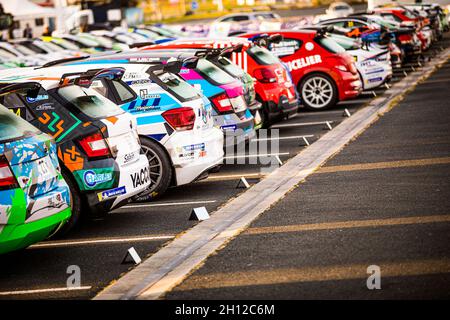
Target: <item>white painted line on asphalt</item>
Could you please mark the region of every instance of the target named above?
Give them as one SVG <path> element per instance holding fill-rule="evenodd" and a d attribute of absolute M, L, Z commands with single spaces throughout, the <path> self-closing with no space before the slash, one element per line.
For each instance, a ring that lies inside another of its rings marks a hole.
<path fill-rule="evenodd" d="M 273 156 L 276 157 L 282 155 L 288 155 L 291 153 L 287 152 L 283 152 L 285 153 L 280 153 L 262 154 L 257 154 L 241 155 L 225 156 L 224 159 L 234 159 L 243 158 L 260 157 L 269 157 Z"/>
<path fill-rule="evenodd" d="M 214 203 L 218 201 L 216 200 L 204 200 L 200 201 L 187 201 L 173 202 L 169 202 L 153 203 L 141 205 L 129 205 L 122 207 L 116 210 L 130 209 L 131 208 L 136 209 L 152 207 L 171 206 L 177 206 L 188 205 L 197 204 L 210 203 Z"/>
<path fill-rule="evenodd" d="M 118 243 L 136 242 L 145 241 L 152 241 L 169 240 L 174 238 L 174 235 L 157 235 L 152 236 L 141 236 L 137 237 L 117 238 L 110 238 L 86 239 L 67 241 L 48 241 L 32 245 L 27 249 L 38 249 L 56 247 L 83 246 L 81 245 L 109 244 Z"/>
<path fill-rule="evenodd" d="M 333 123 L 333 121 L 319 121 L 317 122 L 308 122 L 298 123 L 280 124 L 274 125 L 269 128 L 274 129 L 279 128 L 296 127 L 308 126 L 321 125 L 326 125 L 327 122 Z"/>
<path fill-rule="evenodd" d="M 284 137 L 270 138 L 261 138 L 250 140 L 253 141 L 257 141 L 255 142 L 264 141 L 281 140 L 291 140 L 296 139 L 311 138 L 315 136 L 313 135 L 301 135 L 297 136 L 288 136 Z"/>
<path fill-rule="evenodd" d="M 107 299 L 157 299 L 180 283 L 212 254 L 221 248 L 230 240 L 242 232 L 258 217 L 316 170 L 332 156 L 338 152 L 349 142 L 365 130 L 383 114 L 391 109 L 392 105 L 403 93 L 396 94 L 386 94 L 373 100 L 367 107 L 361 109 L 351 117 L 347 118 L 332 130 L 323 135 L 320 139 L 271 173 L 264 179 L 237 197 L 228 202 L 214 213 L 210 219 L 203 221 L 181 235 L 143 262 L 136 268 L 129 272 L 99 293 L 94 299 L 100 300 Z M 436 67 L 448 60 L 449 48 L 435 61 L 419 72 L 413 73 L 393 87 L 406 93 L 421 81 L 429 77 Z"/>
<path fill-rule="evenodd" d="M 0 292 L 0 296 L 21 295 L 31 294 L 46 293 L 57 292 L 70 291 L 89 290 L 93 287 L 91 286 L 83 286 L 79 287 L 73 287 L 53 288 L 41 289 L 29 290 L 9 291 Z"/>

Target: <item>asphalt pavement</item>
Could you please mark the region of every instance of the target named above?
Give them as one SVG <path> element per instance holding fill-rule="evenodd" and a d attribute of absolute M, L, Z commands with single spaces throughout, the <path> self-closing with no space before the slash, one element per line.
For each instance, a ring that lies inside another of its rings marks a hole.
<path fill-rule="evenodd" d="M 438 299 L 450 298 L 450 92 L 450 61 L 419 86 L 397 106 L 387 113 L 316 172 L 258 219 L 245 231 L 215 255 L 181 284 L 166 295 L 167 299 Z M 369 266 L 378 266 L 380 270 L 381 289 L 368 290 L 367 283 Z"/>
<path fill-rule="evenodd" d="M 368 170 L 337 170 L 336 166 L 399 160 L 431 159 L 426 164 L 449 156 L 448 110 L 449 64 L 415 89 L 400 106 L 394 109 L 327 164 L 337 171 L 314 175 L 254 223 L 253 228 L 339 221 L 448 214 L 448 164 L 418 165 L 394 169 Z M 132 264 L 121 263 L 129 248 L 134 247 L 142 259 L 149 257 L 176 237 L 195 226 L 198 222 L 188 221 L 192 208 L 203 206 L 211 213 L 245 190 L 235 187 L 242 175 L 254 183 L 263 177 L 260 164 L 249 164 L 225 164 L 221 171 L 200 182 L 171 189 L 157 202 L 132 204 L 112 212 L 106 219 L 86 222 L 64 239 L 41 242 L 25 250 L 0 257 L 0 299 L 48 299 L 55 298 L 86 299 L 94 297 L 100 290 L 132 268 Z M 281 270 L 288 275 L 303 274 L 295 271 L 307 267 L 336 267 L 335 273 L 344 277 L 347 273 L 337 267 L 344 265 L 355 268 L 360 264 L 389 262 L 393 272 L 398 269 L 395 258 L 411 261 L 415 258 L 439 260 L 448 256 L 448 223 L 414 223 L 408 226 L 394 225 L 381 228 L 355 228 L 320 230 L 304 232 L 279 232 L 272 234 L 265 229 L 254 230 L 254 234 L 243 234 L 215 256 L 181 285 L 169 294 L 167 298 L 216 298 L 271 297 L 275 298 L 314 297 L 326 297 L 337 290 L 344 293 L 341 297 L 349 297 L 355 294 L 351 289 L 332 285 L 333 281 L 339 283 L 353 283 L 353 288 L 360 288 L 361 280 L 333 280 L 318 282 L 302 282 L 301 291 L 295 278 L 288 278 L 284 282 L 258 286 L 218 287 L 220 277 L 245 271 L 244 278 L 254 279 L 250 270 L 272 272 L 274 281 Z M 374 96 L 383 94 L 385 87 L 365 93 L 355 100 L 342 102 L 334 108 L 323 112 L 301 112 L 295 117 L 281 122 L 279 158 L 283 162 L 307 148 L 303 136 L 312 144 L 329 130 L 326 121 L 333 127 L 345 120 L 344 109 L 352 114 L 367 104 Z M 81 272 L 81 289 L 67 290 L 68 266 L 79 265 Z M 420 275 L 414 278 L 420 283 L 431 277 L 437 283 L 429 293 L 439 297 L 445 294 L 437 288 L 446 284 L 446 276 Z M 420 69 L 418 64 L 410 63 L 395 72 L 393 82 L 401 81 L 405 72 Z M 450 44 L 448 36 L 445 40 L 435 45 L 425 56 L 431 57 Z M 409 283 L 393 278 L 400 285 L 391 290 L 400 290 Z M 256 273 L 257 278 L 265 279 L 272 276 Z M 427 294 L 424 287 L 418 288 L 417 294 Z M 208 284 L 209 288 L 197 288 L 199 283 Z M 380 290 L 386 295 L 394 291 Z"/>

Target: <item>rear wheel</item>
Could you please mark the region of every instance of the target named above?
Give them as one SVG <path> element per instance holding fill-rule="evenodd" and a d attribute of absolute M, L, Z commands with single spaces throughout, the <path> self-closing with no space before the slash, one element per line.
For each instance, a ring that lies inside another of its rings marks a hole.
<path fill-rule="evenodd" d="M 155 199 L 163 194 L 169 186 L 172 179 L 172 166 L 169 157 L 160 145 L 148 138 L 141 137 L 141 145 L 145 155 L 149 161 L 149 167 L 150 171 L 149 174 L 151 181 L 151 186 L 146 190 L 135 198 L 135 200 L 141 202 Z"/>
<path fill-rule="evenodd" d="M 329 108 L 333 106 L 337 103 L 338 97 L 338 92 L 333 80 L 329 77 L 323 74 L 312 74 L 305 77 L 301 82 L 299 87 L 299 91 L 301 95 L 302 101 L 306 108 L 310 110 L 323 110 Z"/>
<path fill-rule="evenodd" d="M 82 210 L 82 200 L 79 192 L 76 185 L 72 181 L 70 176 L 64 171 L 62 171 L 62 175 L 64 179 L 69 187 L 70 192 L 71 216 L 68 221 L 55 232 L 51 237 L 57 238 L 63 236 L 69 232 L 79 222 Z"/>

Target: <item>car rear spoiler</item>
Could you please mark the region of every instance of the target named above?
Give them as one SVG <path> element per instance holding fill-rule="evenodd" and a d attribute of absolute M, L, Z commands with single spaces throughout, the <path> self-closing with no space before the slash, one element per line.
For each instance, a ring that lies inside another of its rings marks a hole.
<path fill-rule="evenodd" d="M 181 69 L 184 65 L 184 61 L 180 60 L 173 60 L 175 61 L 170 61 L 165 64 L 159 63 L 161 64 L 156 64 L 149 67 L 146 71 L 146 73 L 151 75 L 152 73 L 160 71 L 163 72 L 168 72 L 176 74 L 180 73 Z"/>
<path fill-rule="evenodd" d="M 258 45 L 263 47 L 267 47 L 270 43 L 278 43 L 282 41 L 283 40 L 283 36 L 280 34 L 274 34 L 269 36 L 268 34 L 264 33 L 263 34 L 259 34 L 248 39 L 252 42 Z"/>
<path fill-rule="evenodd" d="M 128 45 L 130 49 L 136 48 L 140 48 L 148 46 L 155 45 L 156 43 L 152 41 L 147 41 L 145 42 L 141 42 L 135 43 Z"/>
<path fill-rule="evenodd" d="M 84 72 L 69 73 L 63 74 L 58 85 L 63 86 L 74 84 L 83 87 L 90 87 L 93 81 L 101 79 L 106 79 L 110 80 L 121 79 L 125 72 L 125 68 L 107 68 L 103 69 L 95 69 Z"/>
<path fill-rule="evenodd" d="M 224 48 L 204 48 L 198 49 L 200 50 L 195 53 L 195 56 L 199 57 L 205 57 L 205 58 L 213 56 L 227 56 L 232 54 L 233 53 L 237 53 L 242 52 L 244 46 L 243 44 L 239 44 L 237 45 L 236 45 Z"/>
<path fill-rule="evenodd" d="M 61 64 L 68 62 L 70 62 L 87 59 L 88 58 L 91 56 L 87 55 L 86 56 L 82 56 L 65 58 L 52 61 L 49 62 L 41 66 L 40 68 L 44 68 L 53 66 Z"/>

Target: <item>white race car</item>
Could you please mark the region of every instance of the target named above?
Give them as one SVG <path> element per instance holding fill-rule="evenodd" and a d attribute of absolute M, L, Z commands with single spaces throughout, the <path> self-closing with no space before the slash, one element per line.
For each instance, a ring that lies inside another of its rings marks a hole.
<path fill-rule="evenodd" d="M 380 48 L 376 44 L 370 45 L 362 45 L 360 41 L 349 37 L 332 34 L 330 36 L 350 54 L 354 57 L 357 69 L 362 81 L 364 90 L 367 90 L 375 88 L 389 81 L 392 76 L 392 68 L 390 54 L 389 50 Z"/>
<path fill-rule="evenodd" d="M 224 152 L 223 148 L 224 138 L 222 131 L 214 126 L 211 103 L 202 94 L 175 74 L 177 71 L 161 64 L 154 65 L 149 61 L 129 58 L 125 55 L 116 61 L 109 59 L 104 59 L 100 56 L 87 59 L 69 61 L 60 65 L 67 73 L 106 68 L 122 68 L 126 70 L 121 80 L 115 80 L 112 86 L 100 81 L 93 82 L 92 87 L 100 93 L 118 105 L 125 111 L 134 116 L 137 122 L 142 147 L 150 162 L 150 175 L 152 182 L 152 187 L 139 197 L 141 201 L 155 198 L 163 194 L 171 184 L 176 186 L 190 183 L 208 176 L 209 171 L 214 170 L 222 164 Z"/>

